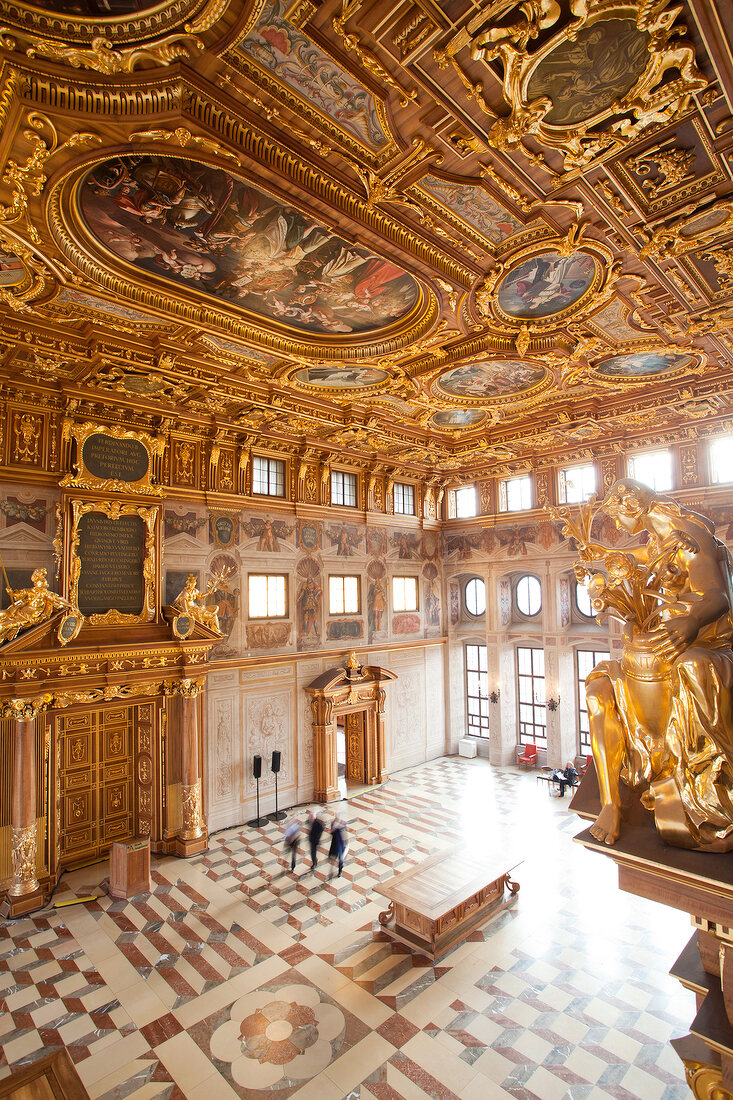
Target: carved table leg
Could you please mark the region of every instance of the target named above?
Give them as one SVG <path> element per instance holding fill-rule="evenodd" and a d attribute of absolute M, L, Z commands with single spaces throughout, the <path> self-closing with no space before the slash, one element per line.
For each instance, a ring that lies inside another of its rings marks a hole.
<path fill-rule="evenodd" d="M 378 918 L 380 925 L 385 926 L 391 923 L 394 917 L 394 903 L 392 900 L 388 907 L 388 909 L 379 913 Z"/>

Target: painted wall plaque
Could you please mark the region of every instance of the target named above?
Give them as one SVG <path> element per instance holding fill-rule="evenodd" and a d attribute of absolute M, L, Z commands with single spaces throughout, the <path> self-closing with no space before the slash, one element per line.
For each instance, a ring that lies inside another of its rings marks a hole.
<path fill-rule="evenodd" d="M 449 370 L 438 379 L 437 385 L 439 390 L 451 396 L 484 399 L 503 397 L 530 389 L 540 383 L 545 376 L 545 369 L 541 365 L 527 361 L 511 359 L 499 359 L 460 365 Z"/>
<path fill-rule="evenodd" d="M 162 495 L 162 486 L 151 483 L 165 450 L 165 439 L 154 437 L 145 432 L 140 432 L 88 422 L 77 424 L 64 421 L 64 436 L 76 440 L 76 455 L 75 472 L 64 476 L 61 486 L 150 495 Z"/>
<path fill-rule="evenodd" d="M 556 251 L 548 251 L 524 260 L 501 280 L 497 287 L 497 302 L 500 310 L 510 317 L 521 319 L 543 318 L 558 315 L 579 302 L 593 284 L 598 270 L 598 261 L 586 252 L 576 252 L 566 256 Z"/>
<path fill-rule="evenodd" d="M 678 371 L 691 366 L 697 361 L 696 357 L 691 355 L 682 353 L 654 351 L 629 354 L 617 356 L 606 360 L 595 366 L 596 373 L 611 377 L 648 377 L 672 371 Z"/>
<path fill-rule="evenodd" d="M 136 438 L 120 438 L 101 432 L 95 432 L 86 438 L 82 446 L 82 459 L 89 473 L 102 480 L 111 479 L 128 482 L 136 482 L 142 480 L 148 472 L 150 460 L 146 447 Z"/>
<path fill-rule="evenodd" d="M 79 609 L 84 616 L 103 615 L 112 610 L 125 614 L 138 616 L 142 613 L 144 597 L 145 524 L 141 517 L 134 515 L 121 516 L 114 519 L 97 512 L 90 512 L 80 518 L 78 528 L 78 558 L 80 566 L 76 596 Z"/>
<path fill-rule="evenodd" d="M 195 161 L 154 155 L 115 157 L 95 167 L 82 182 L 79 195 L 81 215 L 89 230 L 106 249 L 139 270 L 164 278 L 174 286 L 182 286 L 299 330 L 337 335 L 377 331 L 406 316 L 418 302 L 420 291 L 416 280 L 399 267 L 359 245 L 347 242 L 306 214 L 226 172 Z"/>

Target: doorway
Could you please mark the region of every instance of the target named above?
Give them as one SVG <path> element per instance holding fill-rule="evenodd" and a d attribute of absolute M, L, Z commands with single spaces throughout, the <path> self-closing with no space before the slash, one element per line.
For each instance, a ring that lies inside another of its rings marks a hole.
<path fill-rule="evenodd" d="M 337 771 L 339 792 L 342 798 L 351 797 L 369 787 L 366 762 L 366 711 L 359 711 L 339 716 L 337 720 Z"/>

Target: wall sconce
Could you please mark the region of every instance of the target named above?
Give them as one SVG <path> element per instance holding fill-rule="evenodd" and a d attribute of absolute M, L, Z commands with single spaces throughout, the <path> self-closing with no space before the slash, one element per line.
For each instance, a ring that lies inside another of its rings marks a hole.
<path fill-rule="evenodd" d="M 559 694 L 557 698 L 550 698 L 547 702 L 547 707 L 550 711 L 554 713 L 558 709 L 560 702 Z"/>
<path fill-rule="evenodd" d="M 489 693 L 489 698 L 492 704 L 498 703 L 500 696 L 500 689 L 497 685 L 497 688 L 493 690 Z"/>

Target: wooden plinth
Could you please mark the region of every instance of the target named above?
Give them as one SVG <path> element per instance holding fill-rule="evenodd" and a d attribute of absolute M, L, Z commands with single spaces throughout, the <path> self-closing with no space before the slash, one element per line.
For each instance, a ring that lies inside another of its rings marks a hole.
<path fill-rule="evenodd" d="M 511 880 L 510 873 L 522 860 L 467 855 L 455 848 L 433 855 L 416 867 L 397 875 L 375 887 L 375 891 L 390 900 L 390 907 L 378 916 L 383 931 L 393 938 L 434 960 L 465 939 L 468 934 L 504 908 L 519 891 L 519 885 Z"/>
<path fill-rule="evenodd" d="M 0 1097 L 4 1100 L 82 1100 L 89 1100 L 89 1095 L 83 1085 L 65 1048 L 60 1048 L 28 1066 L 13 1072 L 0 1083 Z"/>
<path fill-rule="evenodd" d="M 631 816 L 635 824 L 624 823 L 619 841 L 612 847 L 596 841 L 587 829 L 574 839 L 588 848 L 614 860 L 618 867 L 620 889 L 689 913 L 697 930 L 669 972 L 695 994 L 698 1012 L 690 1027 L 690 1035 L 672 1043 L 684 1064 L 688 1085 L 698 1100 L 733 1100 L 733 867 L 732 855 L 697 852 L 668 846 L 657 833 L 649 813 L 633 806 Z M 585 817 L 594 816 L 600 808 L 594 775 L 586 788 L 584 779 L 571 807 Z"/>
<path fill-rule="evenodd" d="M 14 919 L 44 907 L 48 892 L 40 884 L 36 889 L 23 895 L 15 896 L 7 894 L 0 905 L 0 917 Z"/>
<path fill-rule="evenodd" d="M 130 841 L 114 843 L 110 850 L 110 872 L 108 892 L 113 898 L 129 898 L 151 891 L 150 868 L 150 846 L 149 837 L 131 839 Z"/>
<path fill-rule="evenodd" d="M 207 829 L 204 827 L 201 837 L 190 840 L 184 840 L 177 836 L 175 840 L 174 850 L 176 855 L 183 858 L 190 858 L 206 851 L 209 845 Z"/>

